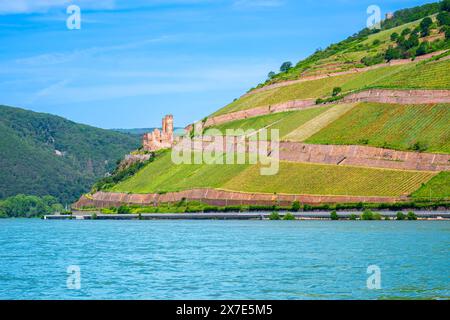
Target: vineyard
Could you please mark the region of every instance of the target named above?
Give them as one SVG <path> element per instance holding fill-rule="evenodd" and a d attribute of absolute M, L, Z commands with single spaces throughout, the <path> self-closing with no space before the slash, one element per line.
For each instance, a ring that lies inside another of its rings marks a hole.
<path fill-rule="evenodd" d="M 360 90 L 372 88 L 429 89 L 450 89 L 450 60 L 444 60 L 442 61 L 436 61 L 413 63 L 404 65 L 390 66 L 383 67 L 364 72 L 344 75 L 315 80 L 293 84 L 288 86 L 275 88 L 265 91 L 242 97 L 214 113 L 213 116 L 220 115 L 242 110 L 246 110 L 257 107 L 276 104 L 298 99 L 321 98 L 329 97 L 335 87 L 341 87 L 344 93 L 356 90 Z"/>
<path fill-rule="evenodd" d="M 302 124 L 295 130 L 286 136 L 285 136 L 283 140 L 294 141 L 303 141 L 318 132 L 343 115 L 355 107 L 355 104 L 341 104 L 333 107 L 313 119 L 302 125 Z"/>
<path fill-rule="evenodd" d="M 272 114 L 235 121 L 216 126 L 211 128 L 220 130 L 224 135 L 227 129 L 258 130 L 266 127 L 271 130 L 279 130 L 280 138 L 284 137 L 299 126 L 309 122 L 313 119 L 322 114 L 329 112 L 331 106 L 325 106 L 323 107 L 315 108 L 298 111 Z"/>
<path fill-rule="evenodd" d="M 146 193 L 161 193 L 199 188 L 216 188 L 237 191 L 271 193 L 340 195 L 379 196 L 398 196 L 410 194 L 433 177 L 435 173 L 426 172 L 404 171 L 341 166 L 280 162 L 280 168 L 278 174 L 271 176 L 263 176 L 260 172 L 260 165 L 243 165 L 231 164 L 227 165 L 189 164 L 176 165 L 170 160 L 171 154 L 168 152 L 162 156 L 132 177 L 109 190 L 115 192 Z"/>
<path fill-rule="evenodd" d="M 395 196 L 408 195 L 416 190 L 435 175 L 435 173 L 423 172 L 402 171 L 328 165 L 304 164 L 299 163 L 281 162 L 279 174 L 272 176 L 261 176 L 258 166 L 252 166 L 223 185 L 225 189 L 251 192 L 301 194 L 324 195 L 348 195 L 371 196 Z"/>
<path fill-rule="evenodd" d="M 450 199 L 450 172 L 446 172 L 441 172 L 436 176 L 432 178 L 429 182 L 425 184 L 418 190 L 411 195 L 415 199 L 437 199 L 435 198 L 442 199 Z"/>
<path fill-rule="evenodd" d="M 314 144 L 359 145 L 366 145 L 401 150 L 421 151 L 443 153 L 450 153 L 450 128 L 449 124 L 450 114 L 449 104 L 423 105 L 397 105 L 373 103 L 362 103 L 306 140 L 305 142 Z"/>

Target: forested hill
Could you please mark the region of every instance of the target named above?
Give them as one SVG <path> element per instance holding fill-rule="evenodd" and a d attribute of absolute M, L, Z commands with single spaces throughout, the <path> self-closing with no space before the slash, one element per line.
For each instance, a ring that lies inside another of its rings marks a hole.
<path fill-rule="evenodd" d="M 140 137 L 97 128 L 72 122 L 57 116 L 29 111 L 0 105 L 0 199 L 17 194 L 46 195 L 52 195 L 58 198 L 62 203 L 69 203 L 75 200 L 84 192 L 88 191 L 91 185 L 97 180 L 115 167 L 117 160 L 121 159 L 126 153 L 138 147 Z"/>

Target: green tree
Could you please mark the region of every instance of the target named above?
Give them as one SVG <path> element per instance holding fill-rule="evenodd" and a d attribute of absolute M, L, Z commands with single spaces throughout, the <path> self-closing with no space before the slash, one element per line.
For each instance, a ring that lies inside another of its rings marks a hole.
<path fill-rule="evenodd" d="M 132 210 L 128 207 L 123 205 L 119 207 L 117 211 L 119 215 L 120 214 L 129 214 L 131 211 Z"/>
<path fill-rule="evenodd" d="M 298 212 L 300 210 L 301 206 L 299 201 L 294 201 L 292 204 L 292 208 L 291 206 L 292 211 Z"/>
<path fill-rule="evenodd" d="M 450 0 L 443 0 L 441 3 L 441 10 L 445 11 L 450 12 Z"/>
<path fill-rule="evenodd" d="M 392 33 L 390 37 L 392 41 L 396 41 L 398 39 L 399 35 L 397 32 L 393 32 L 395 33 Z"/>
<path fill-rule="evenodd" d="M 401 212 L 397 212 L 396 216 L 396 220 L 405 220 L 405 214 Z"/>
<path fill-rule="evenodd" d="M 284 215 L 283 220 L 295 220 L 295 216 L 291 213 L 286 213 L 288 214 Z"/>
<path fill-rule="evenodd" d="M 361 220 L 374 220 L 374 214 L 370 209 L 366 209 L 366 211 L 365 209 L 361 216 Z"/>
<path fill-rule="evenodd" d="M 269 217 L 269 220 L 280 220 L 280 214 L 279 216 L 278 212 L 272 212 Z"/>
<path fill-rule="evenodd" d="M 336 211 L 332 211 L 330 214 L 330 219 L 336 221 L 334 220 L 339 220 L 339 217 Z"/>
<path fill-rule="evenodd" d="M 413 212 L 408 212 L 407 217 L 408 220 L 417 220 L 417 217 L 415 213 Z"/>
<path fill-rule="evenodd" d="M 276 75 L 276 73 L 272 71 L 268 73 L 268 77 L 269 79 L 273 79 Z"/>
<path fill-rule="evenodd" d="M 441 11 L 437 16 L 437 19 L 439 23 L 440 26 L 450 25 L 450 12 Z"/>
<path fill-rule="evenodd" d="M 432 19 L 429 17 L 427 17 L 423 19 L 420 24 L 421 35 L 422 37 L 427 36 L 430 34 L 430 29 L 433 23 Z"/>
<path fill-rule="evenodd" d="M 333 87 L 332 95 L 333 97 L 338 95 L 342 92 L 342 88 L 340 87 L 335 87 L 334 89 Z"/>
<path fill-rule="evenodd" d="M 389 47 L 386 52 L 385 54 L 385 58 L 387 61 L 396 60 L 394 59 L 399 59 L 401 56 L 401 51 L 397 48 Z"/>
<path fill-rule="evenodd" d="M 285 62 L 281 65 L 280 70 L 281 72 L 285 72 L 289 71 L 292 67 L 292 62 L 288 62 L 290 61 L 286 62 Z"/>
<path fill-rule="evenodd" d="M 405 37 L 409 34 L 411 33 L 411 29 L 409 28 L 405 28 L 403 31 L 402 29 L 401 36 Z"/>
<path fill-rule="evenodd" d="M 419 46 L 416 51 L 416 56 L 419 56 L 424 55 L 430 52 L 431 48 L 431 47 L 428 41 L 423 41 Z"/>

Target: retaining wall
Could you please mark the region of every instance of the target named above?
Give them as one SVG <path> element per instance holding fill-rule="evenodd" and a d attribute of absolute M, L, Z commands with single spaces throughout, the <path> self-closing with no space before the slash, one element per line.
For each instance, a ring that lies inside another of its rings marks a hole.
<path fill-rule="evenodd" d="M 85 207 L 107 208 L 112 207 L 118 207 L 122 205 L 130 205 L 155 206 L 162 203 L 174 203 L 182 200 L 195 201 L 200 201 L 207 204 L 217 206 L 246 205 L 262 205 L 269 206 L 273 205 L 286 206 L 290 206 L 295 201 L 305 204 L 325 204 L 348 203 L 393 203 L 407 201 L 408 197 L 372 197 L 350 196 L 328 196 L 306 195 L 273 194 L 251 193 L 245 193 L 212 189 L 194 189 L 184 191 L 162 194 L 136 194 L 116 193 L 100 192 L 96 193 L 90 197 L 82 196 L 72 207 L 75 209 L 81 209 Z"/>
<path fill-rule="evenodd" d="M 401 90 L 379 89 L 370 89 L 345 96 L 344 98 L 337 103 L 373 102 L 396 104 L 423 104 L 446 103 L 450 103 L 450 90 Z M 315 99 L 307 99 L 303 100 L 294 100 L 273 105 L 263 106 L 212 117 L 208 118 L 204 126 L 208 127 L 238 120 L 275 113 L 301 110 L 311 108 L 322 107 L 324 104 L 316 105 Z M 184 129 L 189 132 L 194 128 L 190 125 Z"/>

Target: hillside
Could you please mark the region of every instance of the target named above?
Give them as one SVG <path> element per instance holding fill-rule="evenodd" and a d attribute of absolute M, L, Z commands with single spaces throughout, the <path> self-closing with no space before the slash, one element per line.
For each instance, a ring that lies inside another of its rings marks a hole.
<path fill-rule="evenodd" d="M 138 146 L 140 138 L 71 122 L 60 117 L 0 105 L 0 175 L 2 182 L 0 186 L 0 199 L 17 194 L 44 195 L 52 195 L 65 203 L 73 201 L 81 194 L 87 191 L 94 182 L 116 166 L 116 161 Z"/>
<path fill-rule="evenodd" d="M 442 10 L 441 4 L 432 4 L 397 12 L 392 19 L 383 22 L 381 30 L 375 31 L 364 30 L 344 41 L 314 54 L 294 67 L 277 75 L 272 74 L 271 79 L 202 120 L 204 130 L 193 132 L 190 125 L 191 137 L 200 142 L 194 154 L 202 150 L 205 157 L 211 157 L 211 141 L 230 130 L 239 130 L 230 134 L 244 137 L 254 136 L 261 129 L 278 130 L 281 141 L 278 152 L 268 150 L 266 157 L 279 159 L 279 170 L 275 175 L 267 176 L 261 174 L 262 164 L 174 164 L 169 151 L 160 153 L 155 159 L 129 178 L 114 185 L 109 185 L 92 195 L 85 196 L 78 202 L 78 206 L 117 206 L 124 203 L 139 206 L 177 199 L 201 201 L 211 205 L 273 205 L 281 203 L 288 205 L 294 200 L 308 204 L 391 203 L 426 202 L 432 205 L 449 200 L 450 142 L 450 44 L 446 30 L 450 21 L 450 13 Z M 225 158 L 236 146 L 219 143 L 217 152 Z M 394 58 L 387 59 L 387 51 L 394 51 Z M 190 144 L 178 143 L 177 150 Z M 363 59 L 370 56 L 381 59 Z M 247 156 L 253 152 L 247 148 Z"/>

